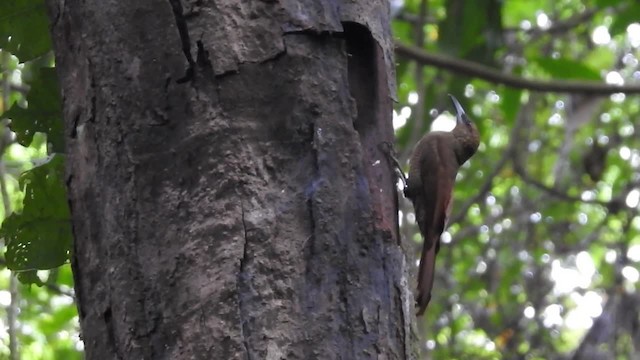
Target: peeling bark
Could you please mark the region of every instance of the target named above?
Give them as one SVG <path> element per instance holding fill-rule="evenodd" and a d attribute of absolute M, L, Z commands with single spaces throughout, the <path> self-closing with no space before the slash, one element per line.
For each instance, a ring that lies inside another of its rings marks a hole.
<path fill-rule="evenodd" d="M 399 243 L 397 224 L 397 196 L 394 175 L 377 144 L 392 140 L 391 103 L 395 88 L 387 2 L 379 1 L 276 0 L 272 1 L 111 1 L 47 0 L 63 97 L 67 159 L 67 179 L 75 239 L 73 265 L 83 338 L 88 359 L 238 359 L 414 359 L 407 263 Z"/>

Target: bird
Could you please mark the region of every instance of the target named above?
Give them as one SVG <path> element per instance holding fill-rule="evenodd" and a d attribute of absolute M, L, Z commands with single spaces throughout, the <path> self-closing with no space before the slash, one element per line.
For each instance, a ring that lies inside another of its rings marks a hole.
<path fill-rule="evenodd" d="M 413 203 L 416 221 L 424 241 L 419 267 L 416 298 L 417 316 L 422 316 L 429 303 L 434 280 L 435 260 L 439 251 L 441 235 L 446 228 L 451 211 L 454 185 L 459 168 L 476 153 L 480 142 L 479 132 L 475 124 L 470 120 L 460 103 L 454 96 L 449 94 L 456 113 L 456 125 L 451 132 L 439 131 L 431 131 L 424 135 L 416 145 L 410 158 L 408 178 L 404 190 L 404 195 Z"/>

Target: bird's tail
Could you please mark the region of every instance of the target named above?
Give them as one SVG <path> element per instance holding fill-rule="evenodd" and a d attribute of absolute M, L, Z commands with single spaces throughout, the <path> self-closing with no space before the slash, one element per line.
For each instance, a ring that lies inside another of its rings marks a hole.
<path fill-rule="evenodd" d="M 430 237 L 429 239 L 425 238 L 425 245 L 423 248 L 419 267 L 416 305 L 418 309 L 417 316 L 421 316 L 423 314 L 427 307 L 431 298 L 431 291 L 433 286 L 435 269 L 435 261 L 438 248 L 438 241 L 437 237 Z M 427 244 L 432 245 L 427 249 Z"/>

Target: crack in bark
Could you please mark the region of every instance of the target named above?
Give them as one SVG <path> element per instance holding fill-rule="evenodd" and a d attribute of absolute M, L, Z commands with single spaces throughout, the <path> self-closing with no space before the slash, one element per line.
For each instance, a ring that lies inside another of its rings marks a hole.
<path fill-rule="evenodd" d="M 92 70 L 92 64 L 91 60 L 87 57 L 87 62 L 88 66 L 87 66 L 90 79 L 90 84 L 89 84 L 91 91 L 91 101 L 90 116 L 87 122 L 95 123 L 97 115 L 96 105 L 97 101 L 96 90 L 97 88 L 94 73 Z"/>
<path fill-rule="evenodd" d="M 248 233 L 245 214 L 244 202 L 241 202 L 241 216 L 243 231 L 243 254 L 240 260 L 240 270 L 238 275 L 237 284 L 238 308 L 241 325 L 240 331 L 243 344 L 248 360 L 252 360 L 252 357 L 249 345 L 248 337 L 250 332 L 247 320 L 244 315 L 245 309 L 245 304 L 243 298 L 244 297 L 243 290 L 247 290 L 245 284 L 245 278 L 246 264 L 248 260 Z"/>
<path fill-rule="evenodd" d="M 185 72 L 185 76 L 175 81 L 180 84 L 192 80 L 194 76 L 196 63 L 193 58 L 191 52 L 191 46 L 188 28 L 184 14 L 181 0 L 168 0 L 172 8 L 174 15 L 182 46 L 182 50 L 189 65 Z"/>
<path fill-rule="evenodd" d="M 310 271 L 311 265 L 311 261 L 314 257 L 315 253 L 314 249 L 315 239 L 316 225 L 313 200 L 316 190 L 315 188 L 318 181 L 319 169 L 320 168 L 318 154 L 318 150 L 315 143 L 316 125 L 312 121 L 311 126 L 311 135 L 312 133 L 311 141 L 312 145 L 311 148 L 312 162 L 313 168 L 311 172 L 312 174 L 310 188 L 305 190 L 306 203 L 310 225 L 309 226 L 310 235 L 307 241 L 311 241 L 308 245 L 308 254 L 306 254 L 306 270 L 307 276 Z"/>
<path fill-rule="evenodd" d="M 109 305 L 103 314 L 103 318 L 105 325 L 107 329 L 107 337 L 108 343 L 113 349 L 118 359 L 122 359 L 123 357 L 120 350 L 117 345 L 115 335 L 115 330 L 113 322 L 113 318 L 112 309 Z"/>
<path fill-rule="evenodd" d="M 213 77 L 214 73 L 213 66 L 209 57 L 209 52 L 205 49 L 202 41 L 199 40 L 196 42 L 197 46 L 197 52 L 196 59 L 197 65 L 204 69 L 206 73 L 209 77 Z"/>
<path fill-rule="evenodd" d="M 345 31 L 338 31 L 318 30 L 314 28 L 307 28 L 309 29 L 291 30 L 285 31 L 281 34 L 286 35 L 309 35 L 319 37 L 323 37 L 344 38 Z"/>

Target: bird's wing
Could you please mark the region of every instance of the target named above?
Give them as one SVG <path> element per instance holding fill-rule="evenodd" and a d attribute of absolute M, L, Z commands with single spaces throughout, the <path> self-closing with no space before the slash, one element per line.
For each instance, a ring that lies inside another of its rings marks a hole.
<path fill-rule="evenodd" d="M 418 315 L 422 314 L 430 301 L 435 269 L 435 260 L 439 247 L 440 237 L 445 228 L 447 219 L 451 208 L 453 187 L 458 166 L 450 144 L 445 137 L 438 137 L 431 142 L 421 160 L 420 174 L 425 202 L 421 205 L 422 209 L 416 209 L 416 218 L 419 224 L 424 238 L 424 242 L 418 274 L 418 294 L 417 299 Z"/>

